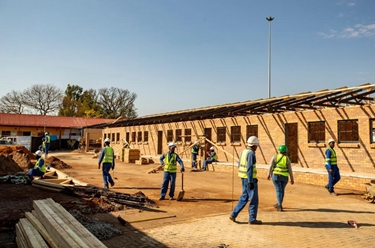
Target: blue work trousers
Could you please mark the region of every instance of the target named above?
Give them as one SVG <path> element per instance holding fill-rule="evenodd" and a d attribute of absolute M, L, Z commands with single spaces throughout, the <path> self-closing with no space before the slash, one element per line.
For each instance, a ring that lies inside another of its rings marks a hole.
<path fill-rule="evenodd" d="M 212 159 L 208 159 L 206 160 L 205 160 L 203 164 L 203 168 L 202 169 L 206 170 L 207 168 L 207 164 L 211 164 L 215 161 Z"/>
<path fill-rule="evenodd" d="M 250 203 L 248 208 L 249 216 L 249 222 L 255 221 L 257 218 L 257 214 L 259 201 L 258 196 L 258 190 L 257 179 L 254 179 L 254 189 L 252 190 L 251 191 L 248 187 L 248 179 L 246 178 L 241 178 L 242 184 L 242 194 L 239 199 L 239 200 L 232 213 L 231 214 L 232 217 L 236 218 L 241 211 L 246 205 L 250 199 Z"/>
<path fill-rule="evenodd" d="M 102 166 L 102 170 L 104 185 L 107 189 L 108 187 L 108 181 L 111 184 L 115 183 L 114 182 L 109 172 L 110 172 L 110 171 L 112 167 L 112 163 L 103 163 Z"/>
<path fill-rule="evenodd" d="M 164 175 L 161 189 L 161 193 L 160 195 L 161 197 L 165 197 L 166 194 L 168 189 L 169 183 L 169 182 L 171 183 L 170 188 L 169 195 L 170 197 L 174 197 L 175 186 L 176 178 L 176 172 L 173 173 L 169 172 L 165 172 L 164 170 Z"/>
<path fill-rule="evenodd" d="M 328 173 L 328 188 L 330 192 L 334 192 L 334 185 L 341 179 L 339 169 L 337 165 L 331 165 L 332 173 L 329 172 L 329 169 L 326 168 Z"/>
<path fill-rule="evenodd" d="M 45 143 L 45 153 L 47 156 L 49 151 L 50 145 L 50 143 Z"/>
<path fill-rule="evenodd" d="M 197 168 L 196 161 L 197 158 L 197 154 L 192 153 L 192 168 Z"/>
<path fill-rule="evenodd" d="M 43 176 L 45 173 L 41 171 L 37 168 L 33 168 L 26 174 L 31 178 L 34 176 Z"/>
<path fill-rule="evenodd" d="M 279 206 L 282 206 L 283 201 L 285 193 L 285 189 L 288 183 L 288 177 L 283 176 L 279 175 L 273 175 L 272 178 L 272 180 L 276 190 L 276 196 L 277 202 Z"/>

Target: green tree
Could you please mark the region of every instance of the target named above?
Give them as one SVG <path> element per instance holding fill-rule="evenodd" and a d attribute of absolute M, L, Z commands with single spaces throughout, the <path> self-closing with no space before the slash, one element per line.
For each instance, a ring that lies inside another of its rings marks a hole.
<path fill-rule="evenodd" d="M 125 117 L 129 119 L 132 119 L 137 117 L 136 109 L 134 105 L 134 102 L 137 96 L 135 93 L 131 93 L 127 90 L 126 90 L 113 87 L 109 88 L 105 88 L 99 89 L 98 96 L 98 102 L 102 109 L 101 110 L 103 117 L 108 118 L 117 118 L 121 116 Z"/>
<path fill-rule="evenodd" d="M 63 98 L 62 103 L 59 109 L 58 115 L 63 116 L 72 116 L 79 117 L 83 116 L 84 110 L 82 110 L 82 99 L 83 95 L 82 94 L 83 88 L 79 86 L 75 85 L 72 85 L 68 84 L 67 88 L 65 91 L 65 95 Z"/>

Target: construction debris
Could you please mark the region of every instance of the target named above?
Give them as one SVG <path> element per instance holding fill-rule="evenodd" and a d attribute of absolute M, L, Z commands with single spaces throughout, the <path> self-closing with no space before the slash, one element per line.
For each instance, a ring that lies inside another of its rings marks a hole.
<path fill-rule="evenodd" d="M 16 240 L 18 247 L 66 247 L 106 247 L 102 242 L 89 231 L 58 203 L 57 203 L 50 198 L 43 200 L 37 200 L 33 201 L 34 210 L 25 214 L 26 218 L 22 218 L 16 226 Z"/>
<path fill-rule="evenodd" d="M 146 174 L 155 173 L 158 171 L 163 171 L 163 165 L 158 165 L 158 166 L 153 168 L 146 172 L 148 173 Z"/>

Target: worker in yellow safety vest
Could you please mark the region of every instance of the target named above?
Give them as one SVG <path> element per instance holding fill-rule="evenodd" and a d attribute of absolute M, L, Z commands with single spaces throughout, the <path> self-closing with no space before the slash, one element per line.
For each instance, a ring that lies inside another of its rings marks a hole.
<path fill-rule="evenodd" d="M 293 170 L 292 172 L 291 162 L 288 156 L 286 155 L 288 151 L 287 147 L 284 144 L 278 147 L 279 154 L 273 156 L 270 162 L 270 166 L 269 166 L 267 179 L 270 181 L 271 177 L 276 190 L 276 194 L 277 204 L 273 205 L 279 211 L 283 211 L 282 205 L 285 193 L 285 188 L 288 183 L 289 176 L 290 178 L 292 186 L 294 183 Z"/>
<path fill-rule="evenodd" d="M 27 175 L 28 175 L 29 179 L 32 181 L 35 175 L 36 176 L 43 177 L 46 172 L 47 168 L 46 168 L 44 160 L 42 157 L 42 151 L 39 150 L 35 152 L 35 156 L 37 160 L 35 167 L 30 170 Z"/>
<path fill-rule="evenodd" d="M 183 162 L 179 156 L 179 155 L 175 153 L 175 150 L 176 146 L 174 142 L 170 142 L 168 145 L 169 151 L 163 154 L 162 155 L 159 159 L 161 165 L 164 166 L 164 173 L 160 196 L 159 200 L 165 200 L 165 196 L 167 192 L 170 181 L 170 190 L 169 192 L 170 200 L 174 200 L 174 195 L 176 178 L 177 168 L 177 161 L 180 165 L 180 170 L 182 174 L 185 171 Z"/>
<path fill-rule="evenodd" d="M 45 132 L 45 158 L 47 158 L 49 151 L 50 147 L 50 143 L 51 139 L 49 133 L 47 132 Z"/>
<path fill-rule="evenodd" d="M 192 157 L 192 168 L 197 168 L 196 162 L 200 147 L 200 145 L 198 141 L 195 141 L 192 147 L 191 153 Z"/>
<path fill-rule="evenodd" d="M 257 220 L 257 214 L 259 201 L 258 196 L 258 191 L 256 161 L 255 151 L 259 145 L 259 139 L 255 136 L 250 136 L 247 141 L 247 148 L 241 152 L 238 164 L 239 169 L 238 171 L 238 175 L 241 179 L 242 185 L 242 193 L 238 202 L 231 214 L 230 213 L 229 219 L 235 222 L 238 215 L 241 211 L 246 205 L 250 199 L 250 203 L 248 208 L 249 216 L 248 224 L 262 224 L 262 220 Z"/>
<path fill-rule="evenodd" d="M 115 167 L 115 160 L 114 151 L 112 147 L 110 147 L 110 140 L 111 139 L 107 138 L 104 141 L 104 148 L 103 148 L 100 156 L 98 162 L 98 169 L 100 169 L 102 162 L 102 172 L 103 176 L 104 186 L 107 190 L 109 188 L 108 183 L 113 187 L 115 184 L 109 172 L 112 168 L 113 171 Z"/>
<path fill-rule="evenodd" d="M 335 184 L 341 179 L 340 172 L 337 164 L 337 160 L 336 151 L 334 150 L 335 142 L 332 138 L 328 142 L 329 147 L 326 151 L 325 153 L 326 161 L 325 166 L 328 173 L 328 183 L 325 187 L 331 195 L 337 195 L 334 189 Z"/>

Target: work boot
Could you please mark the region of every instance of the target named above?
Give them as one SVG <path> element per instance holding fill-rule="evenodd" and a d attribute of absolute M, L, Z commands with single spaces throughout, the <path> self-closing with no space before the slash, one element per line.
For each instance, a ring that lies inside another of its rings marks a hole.
<path fill-rule="evenodd" d="M 170 197 L 169 200 L 174 200 L 174 197 Z"/>
<path fill-rule="evenodd" d="M 112 188 L 115 184 L 115 182 L 112 182 L 110 183 L 111 185 Z"/>
<path fill-rule="evenodd" d="M 283 210 L 282 206 L 280 205 L 277 206 L 277 211 L 282 212 Z"/>
<path fill-rule="evenodd" d="M 262 224 L 262 221 L 260 220 L 255 220 L 248 223 L 251 225 L 258 225 Z"/>
<path fill-rule="evenodd" d="M 236 218 L 230 215 L 229 218 L 231 221 L 235 222 L 236 220 Z"/>
<path fill-rule="evenodd" d="M 331 193 L 329 189 L 328 183 L 326 186 L 325 184 L 325 187 L 329 193 Z"/>
<path fill-rule="evenodd" d="M 166 197 L 162 196 L 158 199 L 161 200 L 165 200 L 165 198 Z"/>
<path fill-rule="evenodd" d="M 278 208 L 279 204 L 278 206 L 278 203 L 277 203 L 273 205 L 274 208 Z"/>
<path fill-rule="evenodd" d="M 333 191 L 329 193 L 331 194 L 329 195 L 337 196 L 337 193 Z"/>

